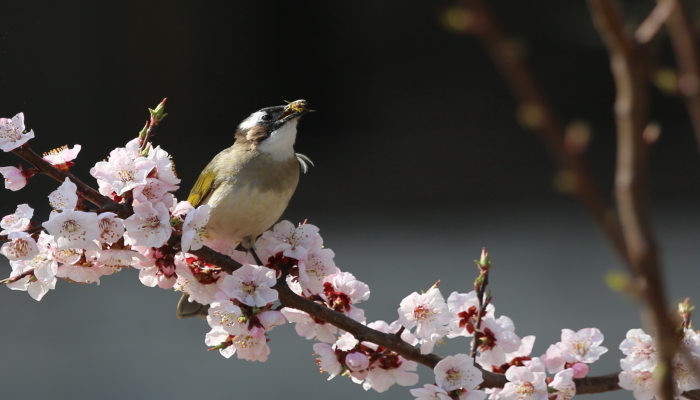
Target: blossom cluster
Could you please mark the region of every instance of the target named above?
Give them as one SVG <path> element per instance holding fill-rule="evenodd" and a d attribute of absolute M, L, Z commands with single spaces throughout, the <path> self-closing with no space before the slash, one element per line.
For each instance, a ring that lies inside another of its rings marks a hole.
<path fill-rule="evenodd" d="M 619 375 L 619 385 L 623 388 L 632 391 L 636 400 L 648 400 L 655 397 L 655 389 L 657 385 L 655 373 L 658 355 L 653 338 L 641 329 L 632 329 L 627 332 L 626 338 L 621 342 L 619 348 L 626 357 L 620 360 L 622 370 Z M 700 377 L 697 373 L 700 363 L 700 335 L 691 329 L 683 329 L 682 336 L 680 340 L 680 350 L 672 360 L 671 366 L 675 383 L 675 394 L 678 398 L 682 392 L 696 389 L 700 389 Z"/>
<path fill-rule="evenodd" d="M 0 234 L 9 239 L 0 248 L 0 252 L 9 259 L 12 270 L 9 278 L 2 281 L 11 289 L 28 291 L 33 298 L 40 300 L 49 290 L 54 289 L 58 278 L 81 283 L 99 283 L 102 276 L 112 274 L 127 266 L 141 269 L 140 278 L 145 285 L 172 288 L 178 279 L 173 258 L 170 263 L 163 262 L 163 254 L 172 252 L 166 244 L 173 234 L 182 235 L 181 246 L 183 251 L 201 248 L 204 238 L 204 227 L 208 220 L 208 205 L 196 209 L 187 202 L 177 202 L 172 192 L 178 188 L 179 181 L 168 153 L 160 148 L 148 146 L 142 149 L 138 138 L 129 142 L 125 147 L 113 150 L 108 161 L 98 162 L 91 171 L 103 194 L 120 203 L 127 203 L 133 207 L 133 214 L 124 220 L 114 213 L 101 210 L 90 210 L 83 200 L 76 184 L 68 176 L 59 187 L 47 197 L 52 210 L 48 220 L 42 223 L 40 232 L 33 228 L 38 226 L 32 222 L 34 209 L 26 204 L 19 205 L 14 213 L 2 218 Z M 25 133 L 23 114 L 19 114 L 11 119 L 0 119 L 0 148 L 6 151 L 14 150 L 33 137 L 33 132 Z M 70 148 L 66 146 L 43 155 L 43 159 L 58 169 L 67 172 L 80 151 L 80 145 Z M 25 185 L 28 174 L 7 172 L 9 167 L 0 170 L 5 176 L 6 187 L 16 191 Z"/>

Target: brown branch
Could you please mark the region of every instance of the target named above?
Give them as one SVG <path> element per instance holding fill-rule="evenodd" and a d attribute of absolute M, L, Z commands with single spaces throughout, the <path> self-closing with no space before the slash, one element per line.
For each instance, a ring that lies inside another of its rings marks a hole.
<path fill-rule="evenodd" d="M 554 114 L 550 105 L 525 61 L 513 47 L 512 42 L 484 0 L 463 0 L 473 15 L 473 24 L 467 28 L 467 32 L 475 34 L 486 48 L 519 103 L 519 109 L 532 114 L 529 125 L 547 147 L 555 160 L 563 170 L 573 175 L 574 179 L 573 192 L 583 203 L 600 227 L 610 242 L 623 259 L 627 259 L 626 250 L 618 222 L 612 216 L 604 196 L 596 185 L 584 160 L 577 153 L 566 147 L 564 129 Z"/>
<path fill-rule="evenodd" d="M 684 98 L 686 107 L 695 133 L 697 145 L 700 146 L 700 57 L 698 39 L 685 6 L 682 2 L 678 2 L 668 17 L 666 25 L 674 51 L 677 66 L 679 71 L 678 84 L 678 90 Z M 675 0 L 657 0 L 658 6 L 668 2 L 675 4 Z"/>
<path fill-rule="evenodd" d="M 64 182 L 67 176 L 77 187 L 78 194 L 87 200 L 106 211 L 113 212 L 123 219 L 130 215 L 130 210 L 124 205 L 118 203 L 101 194 L 101 193 L 83 182 L 73 174 L 59 169 L 45 160 L 33 151 L 29 146 L 25 144 L 11 151 L 34 166 L 40 172 L 60 182 Z"/>
<path fill-rule="evenodd" d="M 653 236 L 649 218 L 648 195 L 648 144 L 644 141 L 643 133 L 647 123 L 648 97 L 646 61 L 643 53 L 625 30 L 625 23 L 617 3 L 609 0 L 588 0 L 594 23 L 608 49 L 613 77 L 616 85 L 617 95 L 614 108 L 616 117 L 618 145 L 615 188 L 616 198 L 630 266 L 636 277 L 641 281 L 642 297 L 645 303 L 645 313 L 651 326 L 656 332 L 656 344 L 659 352 L 658 369 L 662 372 L 659 394 L 663 400 L 673 400 L 672 359 L 676 352 L 678 343 L 673 324 L 668 312 L 657 248 Z"/>
<path fill-rule="evenodd" d="M 637 29 L 634 36 L 637 41 L 641 44 L 647 44 L 657 35 L 661 28 L 667 21 L 677 4 L 677 0 L 657 0 L 657 5 Z"/>

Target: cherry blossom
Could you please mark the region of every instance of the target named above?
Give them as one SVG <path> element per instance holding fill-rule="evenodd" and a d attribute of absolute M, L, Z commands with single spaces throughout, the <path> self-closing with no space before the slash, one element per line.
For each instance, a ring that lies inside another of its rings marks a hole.
<path fill-rule="evenodd" d="M 236 299 L 247 305 L 261 307 L 278 300 L 278 292 L 270 288 L 276 284 L 276 274 L 274 270 L 265 267 L 248 264 L 243 264 L 243 266 L 229 275 L 225 275 L 221 284 L 221 289 L 224 293 L 227 299 Z"/>
<path fill-rule="evenodd" d="M 147 260 L 138 262 L 132 265 L 135 269 L 140 269 L 139 276 L 140 281 L 145 285 L 151 287 L 159 286 L 160 288 L 167 289 L 173 288 L 176 283 L 178 278 L 173 253 L 169 252 L 167 246 L 159 248 L 153 248 L 141 246 L 133 246 L 132 249 L 137 250 Z"/>
<path fill-rule="evenodd" d="M 8 235 L 9 242 L 5 242 L 0 249 L 0 253 L 6 256 L 10 261 L 27 260 L 33 259 L 39 252 L 39 251 L 36 241 L 31 236 L 24 232 L 10 232 Z"/>
<path fill-rule="evenodd" d="M 158 179 L 148 177 L 144 185 L 137 186 L 133 190 L 133 196 L 135 204 L 146 202 L 156 203 L 163 202 L 164 197 L 169 192 L 177 190 L 178 186 L 169 184 Z"/>
<path fill-rule="evenodd" d="M 69 167 L 73 166 L 72 160 L 76 158 L 81 149 L 81 145 L 76 144 L 72 149 L 65 146 L 61 147 L 43 155 L 43 159 L 62 170 L 68 170 Z"/>
<path fill-rule="evenodd" d="M 33 131 L 25 132 L 24 116 L 23 113 L 19 113 L 10 119 L 6 118 L 0 118 L 0 150 L 8 152 L 23 145 L 30 139 L 34 137 Z"/>
<path fill-rule="evenodd" d="M 181 180 L 176 176 L 173 164 L 168 153 L 159 146 L 149 150 L 148 157 L 154 164 L 156 173 L 154 177 L 168 185 L 174 186 L 177 188 Z"/>
<path fill-rule="evenodd" d="M 206 231 L 205 227 L 209 220 L 210 205 L 203 205 L 189 212 L 188 212 L 183 223 L 181 243 L 181 248 L 183 252 L 200 249 L 203 245 L 206 237 Z"/>
<path fill-rule="evenodd" d="M 549 400 L 570 400 L 576 393 L 576 386 L 573 380 L 574 371 L 571 369 L 566 369 L 557 373 L 552 381 L 548 386 L 555 391 L 550 395 Z"/>
<path fill-rule="evenodd" d="M 317 343 L 313 345 L 314 352 L 320 357 L 316 360 L 322 371 L 326 372 L 330 375 L 328 381 L 341 373 L 343 369 L 342 364 L 338 360 L 334 347 L 326 343 Z"/>
<path fill-rule="evenodd" d="M 154 162 L 145 157 L 140 156 L 134 157 L 133 151 L 125 148 L 118 148 L 111 151 L 109 161 L 102 161 L 97 163 L 90 171 L 91 175 L 97 179 L 103 181 L 112 187 L 113 191 L 120 196 L 125 192 L 140 186 L 147 184 L 147 176 L 155 166 Z"/>
<path fill-rule="evenodd" d="M 133 206 L 134 214 L 128 218 L 123 223 L 127 233 L 124 233 L 125 244 L 150 247 L 160 247 L 167 241 L 171 234 L 172 230 L 169 211 L 165 205 L 161 203 L 154 204 L 147 202 Z"/>
<path fill-rule="evenodd" d="M 299 275 L 298 280 L 305 294 L 317 294 L 323 291 L 323 283 L 325 278 L 330 275 L 338 271 L 333 260 L 335 255 L 332 250 L 323 247 L 323 240 L 320 235 L 316 234 L 313 244 L 309 247 L 307 255 L 305 259 L 300 259 L 298 263 L 299 271 Z"/>
<path fill-rule="evenodd" d="M 445 335 L 447 331 L 445 324 L 449 322 L 451 317 L 445 301 L 438 288 L 432 288 L 421 295 L 415 292 L 403 299 L 398 310 L 399 316 L 399 323 L 408 329 L 416 328 L 414 333 L 421 342 L 421 352 L 424 354 L 431 352 L 433 347 L 434 343 Z"/>
<path fill-rule="evenodd" d="M 472 336 L 477 322 L 479 303 L 476 291 L 472 291 L 468 293 L 459 293 L 455 291 L 448 298 L 447 302 L 448 308 L 453 318 L 448 325 L 448 330 L 447 337 L 450 338 L 461 336 L 467 337 Z M 495 307 L 489 303 L 486 308 L 482 312 L 482 318 L 489 316 L 494 317 Z"/>
<path fill-rule="evenodd" d="M 98 215 L 99 233 L 97 240 L 103 243 L 112 244 L 119 240 L 123 235 L 125 230 L 124 228 L 123 221 L 115 214 L 110 212 L 106 212 Z"/>
<path fill-rule="evenodd" d="M 453 356 L 448 356 L 441 360 L 434 368 L 436 384 L 447 391 L 458 389 L 472 390 L 476 388 L 483 380 L 481 373 L 473 364 L 473 360 L 468 354 L 457 354 Z"/>
<path fill-rule="evenodd" d="M 620 361 L 621 368 L 626 371 L 651 371 L 656 365 L 657 355 L 652 336 L 646 334 L 642 329 L 630 329 L 626 335 L 626 339 L 622 341 L 619 347 L 623 354 L 628 356 Z"/>
<path fill-rule="evenodd" d="M 48 196 L 50 205 L 55 211 L 74 210 L 78 202 L 77 187 L 67 176 L 64 181 L 57 190 L 54 191 Z"/>
<path fill-rule="evenodd" d="M 362 385 L 365 390 L 373 389 L 381 394 L 395 384 L 403 386 L 413 386 L 418 382 L 419 378 L 418 374 L 414 372 L 417 368 L 417 362 L 407 360 L 400 356 L 396 355 L 389 355 L 381 358 L 376 362 L 372 364 L 370 371 Z"/>
<path fill-rule="evenodd" d="M 309 224 L 303 224 L 297 227 L 288 221 L 282 221 L 275 225 L 272 231 L 267 231 L 263 233 L 263 237 L 267 239 L 270 243 L 268 247 L 273 254 L 280 252 L 285 256 L 299 260 L 305 258 L 309 249 L 314 244 L 315 236 L 319 230 L 316 226 Z"/>
<path fill-rule="evenodd" d="M 230 335 L 236 335 L 244 333 L 247 330 L 246 326 L 239 321 L 243 315 L 242 309 L 229 300 L 224 302 L 212 302 L 208 311 L 207 321 L 211 328 L 220 327 Z"/>
<path fill-rule="evenodd" d="M 227 299 L 216 299 L 216 294 L 221 290 L 222 278 L 223 273 L 212 265 L 206 263 L 187 253 L 179 253 L 174 257 L 174 261 L 178 277 L 174 288 L 189 294 L 189 301 L 195 301 L 201 304 L 209 304 L 216 300 L 229 300 Z M 227 277 L 231 276 L 223 274 Z"/>
<path fill-rule="evenodd" d="M 521 340 L 514 332 L 515 328 L 511 319 L 506 316 L 502 316 L 497 319 L 491 318 L 486 318 L 482 319 L 480 332 L 477 336 L 477 341 L 480 352 L 476 362 L 483 366 L 501 366 L 507 362 L 506 354 L 518 351 L 521 345 Z"/>
<path fill-rule="evenodd" d="M 499 397 L 508 400 L 547 400 L 548 389 L 545 381 L 546 373 L 538 372 L 533 372 L 525 367 L 512 367 L 507 370 L 506 377 L 509 381 L 499 393 Z"/>
<path fill-rule="evenodd" d="M 597 360 L 603 354 L 607 352 L 607 348 L 600 346 L 603 340 L 603 335 L 598 328 L 584 328 L 577 332 L 567 329 L 562 329 L 561 342 L 556 344 L 561 353 L 561 357 L 568 363 L 582 362 L 583 363 L 591 363 Z"/>
<path fill-rule="evenodd" d="M 345 363 L 351 376 L 357 381 L 362 381 L 368 376 L 369 372 L 369 367 L 370 361 L 368 357 L 363 353 L 358 351 L 348 353 L 345 358 Z"/>
<path fill-rule="evenodd" d="M 283 308 L 281 311 L 290 323 L 295 323 L 295 330 L 299 336 L 303 337 L 308 340 L 316 339 L 316 340 L 327 343 L 333 343 L 337 341 L 335 336 L 338 332 L 338 328 L 330 324 L 315 319 L 305 312 L 299 310 L 288 308 Z"/>
<path fill-rule="evenodd" d="M 18 232 L 26 230 L 30 225 L 34 210 L 26 204 L 20 204 L 14 213 L 4 216 L 0 222 L 0 228 L 4 229 L 0 233 L 1 234 L 7 234 L 11 232 Z"/>
<path fill-rule="evenodd" d="M 636 400 L 649 400 L 655 397 L 655 388 L 653 376 L 653 373 L 649 371 L 622 371 L 619 375 L 619 385 L 624 389 L 633 391 L 633 395 Z"/>
<path fill-rule="evenodd" d="M 5 188 L 14 191 L 20 190 L 22 188 L 27 185 L 27 177 L 24 172 L 25 171 L 15 167 L 9 166 L 7 167 L 0 167 L 0 174 L 2 174 L 4 178 L 5 184 Z"/>
<path fill-rule="evenodd" d="M 55 213 L 50 216 L 49 220 L 43 223 L 44 228 L 53 236 L 59 250 L 71 248 L 85 248 L 89 247 L 91 242 L 99 237 L 98 219 L 96 214 L 92 213 L 79 211 L 66 210 L 60 213 Z"/>

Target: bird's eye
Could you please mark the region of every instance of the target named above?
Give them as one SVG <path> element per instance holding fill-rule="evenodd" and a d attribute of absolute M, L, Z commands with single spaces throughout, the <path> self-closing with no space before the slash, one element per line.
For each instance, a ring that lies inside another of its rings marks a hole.
<path fill-rule="evenodd" d="M 266 114 L 261 117 L 261 120 L 266 121 L 270 121 L 272 119 L 272 115 L 268 114 Z"/>

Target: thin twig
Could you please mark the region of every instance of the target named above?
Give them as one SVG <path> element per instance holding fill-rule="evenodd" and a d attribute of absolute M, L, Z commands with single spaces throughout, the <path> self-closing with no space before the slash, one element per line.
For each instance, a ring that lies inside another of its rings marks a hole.
<path fill-rule="evenodd" d="M 612 215 L 611 211 L 602 193 L 595 183 L 585 162 L 579 154 L 567 148 L 565 144 L 565 132 L 526 62 L 513 47 L 512 42 L 484 0 L 463 0 L 473 15 L 473 23 L 466 31 L 476 35 L 486 48 L 519 103 L 519 107 L 534 115 L 529 126 L 540 138 L 561 168 L 574 176 L 573 194 L 579 198 L 598 224 L 610 242 L 623 259 L 627 258 L 624 243 L 618 222 Z"/>
<path fill-rule="evenodd" d="M 685 6 L 682 2 L 678 2 L 666 20 L 666 26 L 669 34 L 679 72 L 678 81 L 678 90 L 684 98 L 687 110 L 695 133 L 697 145 L 700 146 L 700 56 L 698 39 Z M 668 2 L 675 3 L 675 0 L 657 0 L 658 6 Z"/>
<path fill-rule="evenodd" d="M 45 160 L 31 149 L 32 148 L 25 144 L 11 151 L 34 166 L 40 172 L 60 182 L 64 182 L 66 177 L 70 179 L 77 187 L 78 194 L 95 205 L 101 208 L 115 213 L 121 218 L 126 218 L 130 213 L 129 209 L 125 206 L 114 201 L 104 196 L 96 190 L 83 182 L 73 174 L 59 169 Z"/>
<path fill-rule="evenodd" d="M 625 23 L 617 3 L 607 0 L 588 0 L 594 23 L 607 47 L 610 54 L 611 68 L 617 91 L 615 106 L 618 144 L 615 189 L 618 209 L 630 266 L 636 277 L 642 281 L 642 297 L 646 305 L 645 312 L 652 327 L 656 332 L 656 343 L 659 353 L 658 370 L 662 372 L 659 394 L 663 400 L 672 400 L 674 387 L 671 364 L 679 343 L 668 310 L 657 249 L 653 236 L 649 218 L 648 195 L 648 145 L 642 135 L 647 124 L 648 96 L 646 61 L 643 53 L 625 30 Z"/>
<path fill-rule="evenodd" d="M 674 9 L 677 5 L 677 0 L 658 0 L 656 6 L 648 16 L 637 29 L 634 36 L 637 41 L 641 44 L 647 44 L 655 37 L 666 22 Z"/>

